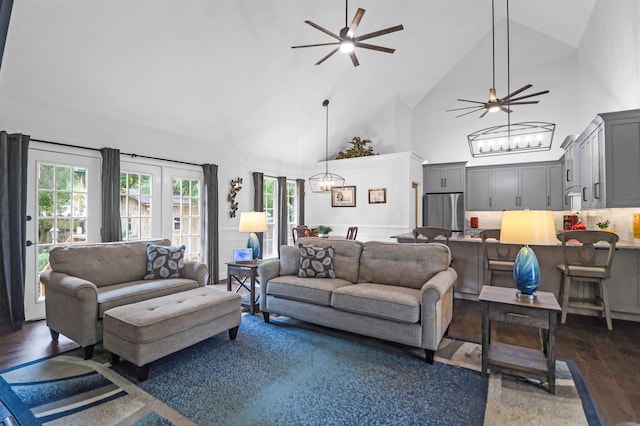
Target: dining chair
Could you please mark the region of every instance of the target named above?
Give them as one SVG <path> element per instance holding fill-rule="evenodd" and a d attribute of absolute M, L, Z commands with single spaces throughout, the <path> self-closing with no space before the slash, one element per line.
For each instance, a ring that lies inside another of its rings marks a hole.
<path fill-rule="evenodd" d="M 358 227 L 354 226 L 348 228 L 347 233 L 346 239 L 349 240 L 355 240 L 357 235 L 358 229 Z"/>
<path fill-rule="evenodd" d="M 442 243 L 443 238 L 445 240 L 445 244 L 448 245 L 449 243 L 449 239 L 452 235 L 452 231 L 446 228 L 430 226 L 424 227 L 417 227 L 413 229 L 412 233 L 414 237 L 414 240 L 417 244 L 420 236 L 425 237 L 419 239 L 423 242 L 426 237 L 426 242 L 437 242 Z"/>
<path fill-rule="evenodd" d="M 500 243 L 500 229 L 488 229 L 480 232 L 479 236 L 482 240 L 482 246 L 485 262 L 488 272 L 488 285 L 493 285 L 494 272 L 501 273 L 507 273 L 512 274 L 516 255 L 520 247 L 506 245 Z M 493 240 L 489 243 L 487 240 Z"/>
<path fill-rule="evenodd" d="M 311 230 L 308 226 L 304 225 L 300 225 L 292 228 L 292 232 L 293 242 L 295 243 L 297 239 L 298 238 L 303 237 L 307 237 L 311 235 Z"/>
<path fill-rule="evenodd" d="M 565 323 L 570 308 L 586 309 L 598 311 L 600 316 L 604 315 L 609 330 L 613 329 L 606 282 L 610 275 L 616 244 L 619 239 L 618 235 L 611 232 L 592 230 L 578 230 L 574 231 L 566 231 L 557 235 L 562 244 L 563 262 L 556 266 L 562 273 L 564 278 L 560 288 L 559 296 L 562 310 L 561 323 Z M 593 286 L 593 290 L 581 289 L 573 294 L 577 297 L 571 297 L 571 285 L 575 280 Z M 609 246 L 605 256 L 604 250 L 597 250 L 595 244 L 602 242 Z"/>

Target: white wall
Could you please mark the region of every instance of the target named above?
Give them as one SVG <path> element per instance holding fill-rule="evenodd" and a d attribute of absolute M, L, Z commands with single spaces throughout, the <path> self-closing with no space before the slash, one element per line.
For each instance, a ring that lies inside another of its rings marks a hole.
<path fill-rule="evenodd" d="M 306 221 L 309 226 L 328 225 L 333 228 L 333 234 L 337 236 L 346 235 L 346 231 L 349 226 L 359 226 L 357 239 L 362 241 L 375 240 L 392 242 L 391 236 L 411 230 L 412 217 L 414 213 L 411 209 L 412 183 L 418 183 L 422 187 L 422 159 L 411 152 L 384 154 L 375 156 L 329 161 L 329 172 L 338 174 L 345 178 L 345 186 L 356 186 L 356 207 L 331 207 L 331 195 L 312 193 L 307 188 L 306 201 Z M 387 204 L 368 204 L 368 189 L 387 188 Z M 317 163 L 313 171 L 308 171 L 310 175 L 324 170 L 324 163 Z"/>

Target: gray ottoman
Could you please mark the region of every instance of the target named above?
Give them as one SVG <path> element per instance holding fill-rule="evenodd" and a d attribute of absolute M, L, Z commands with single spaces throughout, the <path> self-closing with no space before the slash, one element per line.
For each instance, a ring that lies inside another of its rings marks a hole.
<path fill-rule="evenodd" d="M 104 327 L 103 344 L 105 350 L 110 351 L 112 364 L 118 363 L 121 357 L 135 364 L 138 380 L 143 381 L 148 377 L 149 363 L 227 330 L 232 341 L 236 338 L 241 318 L 241 296 L 234 293 L 207 287 L 198 288 L 110 309 L 105 312 L 103 322 Z"/>

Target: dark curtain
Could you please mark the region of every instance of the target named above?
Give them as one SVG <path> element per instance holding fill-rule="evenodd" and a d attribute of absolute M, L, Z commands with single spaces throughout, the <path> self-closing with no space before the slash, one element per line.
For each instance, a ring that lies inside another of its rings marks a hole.
<path fill-rule="evenodd" d="M 254 194 L 254 211 L 259 212 L 264 211 L 264 191 L 263 182 L 264 178 L 263 173 L 259 172 L 253 172 Z M 260 243 L 261 251 L 259 256 L 261 259 L 263 251 L 263 233 L 257 233 L 258 238 Z"/>
<path fill-rule="evenodd" d="M 8 134 L 3 130 L 0 134 L 0 256 L 1 260 L 0 267 L 0 333 L 20 329 L 25 321 L 24 302 L 26 264 L 25 260 L 26 250 L 26 226 L 27 214 L 26 210 L 27 192 L 27 161 L 30 136 L 19 134 Z"/>
<path fill-rule="evenodd" d="M 278 189 L 277 193 L 278 215 L 277 219 L 278 227 L 278 234 L 277 238 L 278 246 L 278 252 L 280 252 L 280 246 L 288 244 L 288 214 L 287 191 L 287 181 L 286 177 L 281 176 L 277 177 Z"/>
<path fill-rule="evenodd" d="M 11 13 L 13 4 L 13 0 L 0 0 L 0 66 L 1 64 L 4 50 L 8 32 Z"/>
<path fill-rule="evenodd" d="M 297 215 L 298 225 L 304 225 L 305 223 L 305 179 L 296 179 L 297 208 Z"/>
<path fill-rule="evenodd" d="M 119 149 L 103 148 L 100 151 L 102 158 L 102 215 L 101 238 L 102 242 L 108 242 L 121 241 L 122 237 L 122 232 L 120 212 L 120 153 Z"/>
<path fill-rule="evenodd" d="M 203 164 L 204 178 L 203 208 L 204 210 L 204 235 L 203 246 L 204 260 L 208 266 L 209 270 L 208 284 L 212 285 L 218 282 L 219 276 L 219 231 L 218 222 L 219 216 L 218 193 L 218 166 L 214 164 Z"/>

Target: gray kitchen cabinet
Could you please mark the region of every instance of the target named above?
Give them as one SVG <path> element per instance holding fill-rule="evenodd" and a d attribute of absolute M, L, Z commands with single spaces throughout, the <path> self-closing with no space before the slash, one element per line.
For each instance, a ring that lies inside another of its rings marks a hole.
<path fill-rule="evenodd" d="M 640 205 L 640 140 L 640 109 L 598 114 L 581 134 L 577 138 L 575 142 L 578 146 L 580 166 L 580 188 L 582 199 L 582 208 L 591 209 L 614 207 L 635 207 Z"/>
<path fill-rule="evenodd" d="M 426 193 L 443 192 L 464 192 L 465 172 L 465 162 L 453 163 L 426 165 L 423 166 L 424 178 L 424 188 Z"/>
<path fill-rule="evenodd" d="M 548 210 L 562 210 L 562 166 L 559 161 L 551 163 L 537 163 L 526 165 L 486 166 L 467 168 L 467 210 L 489 210 L 494 211 L 523 209 Z"/>

